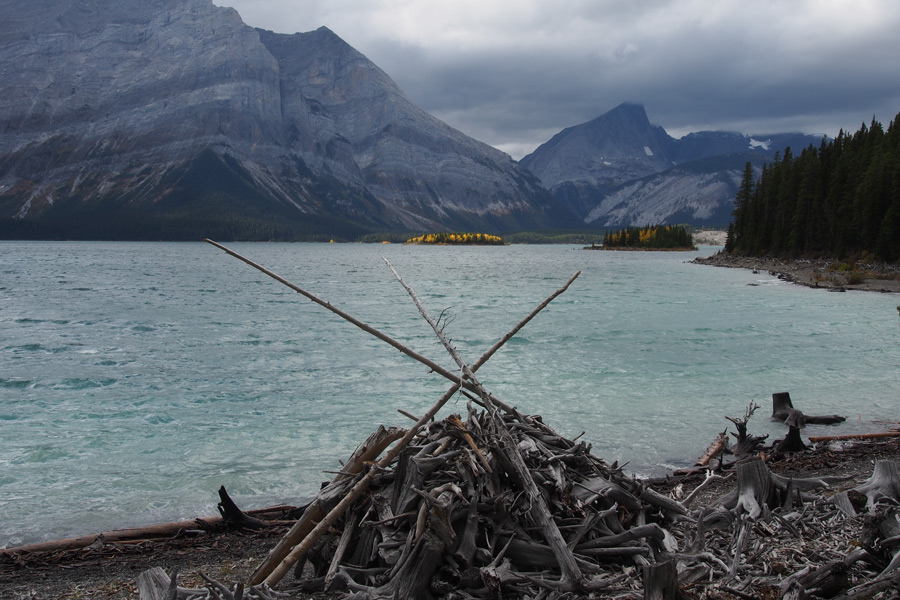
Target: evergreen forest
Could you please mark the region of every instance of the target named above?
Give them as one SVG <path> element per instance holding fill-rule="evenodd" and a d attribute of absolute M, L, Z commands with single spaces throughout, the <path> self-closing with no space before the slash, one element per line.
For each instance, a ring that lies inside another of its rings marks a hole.
<path fill-rule="evenodd" d="M 693 248 L 692 236 L 684 226 L 660 225 L 661 226 L 631 227 L 616 231 L 607 232 L 603 241 L 603 247 L 610 249 L 689 249 Z"/>
<path fill-rule="evenodd" d="M 811 145 L 795 157 L 789 147 L 770 164 L 764 165 L 758 179 L 750 163 L 746 165 L 741 185 L 735 200 L 734 218 L 729 227 L 725 250 L 730 253 L 753 256 L 812 257 L 844 258 L 870 256 L 878 260 L 893 262 L 900 260 L 900 124 L 897 115 L 886 131 L 876 119 L 852 135 L 842 132 L 830 142 L 824 139 L 818 148 Z"/>

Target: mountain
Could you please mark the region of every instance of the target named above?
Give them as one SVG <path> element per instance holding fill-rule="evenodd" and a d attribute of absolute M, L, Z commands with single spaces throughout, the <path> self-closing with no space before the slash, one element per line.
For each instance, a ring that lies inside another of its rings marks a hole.
<path fill-rule="evenodd" d="M 494 231 L 568 223 L 568 217 L 533 175 L 504 153 L 460 133 L 415 106 L 383 71 L 326 28 L 290 36 L 247 27 L 233 9 L 214 6 L 210 0 L 5 0 L 0 15 L 0 237 L 51 237 L 97 239 L 295 239 L 303 237 L 352 237 L 375 230 L 483 229 Z"/>
<path fill-rule="evenodd" d="M 739 133 L 708 131 L 689 134 L 680 139 L 670 137 L 661 126 L 651 124 L 642 104 L 625 103 L 588 122 L 564 129 L 519 162 L 538 177 L 561 205 L 579 217 L 584 224 L 602 227 L 617 227 L 633 225 L 690 223 L 696 225 L 723 226 L 731 220 L 734 197 L 739 187 L 745 164 L 749 161 L 759 168 L 786 147 L 803 148 L 811 144 L 818 146 L 822 138 L 798 133 L 751 136 Z"/>

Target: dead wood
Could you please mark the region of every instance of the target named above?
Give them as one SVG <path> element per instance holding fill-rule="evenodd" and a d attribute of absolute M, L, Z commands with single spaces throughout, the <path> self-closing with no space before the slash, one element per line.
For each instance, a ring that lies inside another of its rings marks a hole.
<path fill-rule="evenodd" d="M 825 488 L 832 482 L 841 480 L 844 478 L 805 478 L 797 479 L 787 478 L 772 473 L 761 458 L 755 457 L 738 461 L 736 468 L 737 482 L 736 490 L 720 498 L 717 503 L 738 513 L 745 512 L 753 519 L 760 517 L 765 511 L 791 505 L 796 501 L 811 500 L 816 498 L 803 495 L 804 491 Z"/>
<path fill-rule="evenodd" d="M 277 565 L 281 563 L 295 545 L 309 533 L 321 519 L 337 505 L 340 500 L 351 488 L 352 478 L 361 472 L 365 463 L 373 461 L 389 444 L 403 436 L 405 430 L 397 428 L 386 428 L 381 426 L 355 450 L 340 473 L 334 478 L 332 482 L 319 493 L 314 501 L 308 505 L 301 516 L 279 543 L 276 545 L 250 578 L 250 585 L 260 584 Z"/>
<path fill-rule="evenodd" d="M 789 392 L 781 392 L 772 394 L 773 409 L 772 418 L 775 420 L 784 421 L 791 415 L 791 411 L 795 410 L 792 403 Z M 835 415 L 822 415 L 818 416 L 810 415 L 803 415 L 802 422 L 799 426 L 801 428 L 806 424 L 837 424 L 845 421 L 846 417 Z"/>
<path fill-rule="evenodd" d="M 709 445 L 704 454 L 700 456 L 694 466 L 697 467 L 705 467 L 709 465 L 711 461 L 719 456 L 728 449 L 727 436 L 725 431 L 719 433 L 715 440 Z"/>
<path fill-rule="evenodd" d="M 735 436 L 737 440 L 731 451 L 735 456 L 742 457 L 751 455 L 758 452 L 764 446 L 764 440 L 769 436 L 764 436 L 760 437 L 749 434 L 747 430 L 749 420 L 759 407 L 752 401 L 747 409 L 743 418 L 724 417 L 734 424 L 737 430 Z"/>
<path fill-rule="evenodd" d="M 800 452 L 806 450 L 807 446 L 803 442 L 799 431 L 805 426 L 805 417 L 801 412 L 790 408 L 784 422 L 789 427 L 789 431 L 785 438 L 774 445 L 772 454 L 781 455 L 794 452 Z"/>
<path fill-rule="evenodd" d="M 176 583 L 176 578 L 177 574 L 173 572 L 171 577 L 160 567 L 155 567 L 141 573 L 138 577 L 137 584 L 140 600 L 176 600 L 178 597 L 178 589 Z"/>
<path fill-rule="evenodd" d="M 900 437 L 900 431 L 891 431 L 889 432 L 865 433 L 828 436 L 811 436 L 808 438 L 810 442 L 814 443 L 838 441 L 861 440 Z"/>
<path fill-rule="evenodd" d="M 237 583 L 229 587 L 200 573 L 201 578 L 207 583 L 206 589 L 181 587 L 176 584 L 177 572 L 173 572 L 170 577 L 161 567 L 154 567 L 140 573 L 137 579 L 137 586 L 140 600 L 275 600 L 282 595 L 265 586 L 255 586 L 245 589 L 244 583 Z"/>
<path fill-rule="evenodd" d="M 495 418 L 490 420 L 490 425 L 499 439 L 496 449 L 505 455 L 505 463 L 509 465 L 531 504 L 531 515 L 535 520 L 553 551 L 562 573 L 564 582 L 573 586 L 576 590 L 581 588 L 584 578 L 573 556 L 553 519 L 545 498 L 535 482 L 531 472 L 527 467 L 516 443 L 502 419 Z M 430 318 L 425 309 L 410 286 L 405 283 L 390 263 L 384 259 L 393 273 L 412 298 L 420 312 L 464 374 L 476 386 L 476 390 L 489 409 L 493 408 L 489 396 L 484 388 L 475 378 L 474 373 L 458 354 L 436 322 Z"/>
<path fill-rule="evenodd" d="M 306 527 L 297 527 L 298 531 L 292 531 L 290 540 L 286 538 L 272 554 L 257 570 L 251 579 L 251 583 L 262 580 L 271 585 L 277 584 L 291 567 L 305 556 L 321 537 L 368 488 L 374 476 L 374 470 L 370 470 L 352 487 L 344 498 L 310 530 L 304 531 Z M 461 386 L 479 390 L 472 382 L 457 377 L 431 361 L 410 350 L 395 340 L 334 307 L 270 271 L 214 242 L 207 241 L 291 288 L 350 322 L 432 368 L 454 382 L 453 387 L 424 415 L 416 423 L 377 465 L 378 470 L 388 466 L 455 393 Z M 576 272 L 564 286 L 551 295 L 483 355 L 468 371 L 469 376 L 485 362 L 509 339 L 557 296 L 563 292 L 581 272 Z M 482 392 L 482 400 L 496 404 L 496 400 Z M 518 412 L 510 408 L 509 412 Z"/>
<path fill-rule="evenodd" d="M 873 474 L 865 483 L 855 488 L 853 490 L 864 495 L 868 498 L 868 506 L 871 510 L 878 503 L 884 501 L 896 504 L 900 502 L 900 461 L 878 460 L 875 464 Z"/>
<path fill-rule="evenodd" d="M 217 505 L 220 514 L 226 526 L 235 528 L 256 529 L 265 528 L 270 526 L 270 524 L 262 520 L 249 516 L 240 510 L 228 494 L 224 486 L 221 486 L 218 492 L 220 497 L 220 501 Z"/>
<path fill-rule="evenodd" d="M 663 562 L 647 565 L 643 567 L 644 600 L 681 600 L 687 598 L 679 587 L 675 560 L 668 560 Z"/>

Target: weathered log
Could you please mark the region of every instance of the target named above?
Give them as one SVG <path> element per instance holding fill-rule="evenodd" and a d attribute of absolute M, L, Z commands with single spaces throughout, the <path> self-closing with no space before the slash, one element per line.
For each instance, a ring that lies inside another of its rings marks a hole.
<path fill-rule="evenodd" d="M 155 567 L 140 573 L 137 579 L 137 585 L 139 596 L 139 600 L 176 600 L 178 597 L 178 589 L 176 584 L 177 572 L 175 572 L 170 576 L 160 567 Z"/>
<path fill-rule="evenodd" d="M 787 416 L 789 411 L 794 409 L 789 392 L 772 393 L 773 412 L 772 410 L 772 419 L 782 421 L 784 421 Z"/>
<path fill-rule="evenodd" d="M 808 567 L 784 579 L 779 585 L 783 596 L 790 595 L 795 598 L 818 597 L 831 597 L 849 587 L 847 574 L 852 565 L 861 560 L 866 560 L 869 554 L 861 548 L 849 553 L 844 559 L 831 561 L 814 569 Z"/>
<path fill-rule="evenodd" d="M 881 562 L 876 567 L 881 571 L 880 577 L 886 575 L 900 568 L 900 509 L 896 506 L 887 506 L 878 504 L 871 512 L 866 514 L 859 544 Z"/>
<path fill-rule="evenodd" d="M 263 586 L 255 586 L 245 590 L 243 583 L 236 583 L 231 588 L 201 573 L 199 575 L 207 584 L 206 589 L 180 587 L 176 585 L 177 571 L 173 571 L 171 576 L 167 575 L 161 567 L 154 567 L 140 573 L 137 579 L 137 586 L 140 600 L 275 600 L 282 595 L 274 594 L 270 588 Z"/>
<path fill-rule="evenodd" d="M 809 441 L 813 443 L 836 441 L 842 441 L 887 438 L 900 437 L 900 431 L 892 431 L 890 432 L 864 433 L 856 434 L 851 434 L 828 436 L 809 436 Z"/>
<path fill-rule="evenodd" d="M 743 418 L 724 417 L 735 425 L 737 432 L 736 436 L 737 440 L 731 451 L 735 455 L 739 457 L 751 455 L 759 451 L 764 446 L 764 441 L 768 436 L 761 437 L 748 434 L 747 427 L 749 420 L 759 407 L 752 401 L 747 409 Z"/>
<path fill-rule="evenodd" d="M 663 550 L 663 542 L 666 536 L 666 532 L 658 525 L 654 524 L 649 524 L 640 526 L 633 527 L 621 533 L 596 538 L 583 543 L 576 546 L 575 551 L 579 553 L 583 553 L 587 550 L 598 548 L 608 548 L 617 547 L 638 540 L 652 540 L 657 550 Z"/>
<path fill-rule="evenodd" d="M 726 432 L 721 432 L 711 444 L 707 448 L 703 455 L 700 456 L 694 466 L 697 467 L 704 467 L 708 466 L 711 460 L 717 457 L 728 449 L 727 437 Z"/>
<path fill-rule="evenodd" d="M 675 561 L 667 560 L 662 562 L 643 566 L 644 600 L 684 600 L 686 596 L 679 587 Z"/>
<path fill-rule="evenodd" d="M 736 489 L 723 496 L 715 502 L 738 513 L 742 510 L 750 514 L 752 519 L 756 519 L 765 511 L 783 506 L 787 500 L 793 501 L 793 490 L 803 498 L 802 492 L 828 487 L 830 483 L 847 480 L 847 477 L 805 478 L 786 478 L 771 472 L 760 457 L 753 457 L 737 462 L 736 467 Z"/>
<path fill-rule="evenodd" d="M 30 554 L 74 550 L 98 544 L 107 544 L 156 540 L 174 537 L 180 535 L 202 535 L 223 527 L 225 521 L 219 516 L 214 516 L 152 525 L 140 527 L 112 530 L 99 533 L 5 548 L 0 548 L 0 557 L 21 554 Z M 268 516 L 268 517 L 284 515 L 294 510 L 293 506 L 280 505 L 271 507 L 245 511 L 249 515 Z"/>
<path fill-rule="evenodd" d="M 891 590 L 896 591 L 900 585 L 900 570 L 896 570 L 886 575 L 881 575 L 869 581 L 860 584 L 838 595 L 833 597 L 833 600 L 863 600 L 873 598 L 877 594 L 884 591 Z"/>

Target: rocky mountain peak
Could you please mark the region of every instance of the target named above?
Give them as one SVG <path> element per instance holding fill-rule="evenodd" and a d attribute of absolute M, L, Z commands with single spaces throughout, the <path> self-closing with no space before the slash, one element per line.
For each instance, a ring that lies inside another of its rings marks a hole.
<path fill-rule="evenodd" d="M 416 107 L 384 72 L 325 26 L 309 33 L 283 35 L 248 27 L 233 9 L 214 6 L 211 0 L 9 0 L 0 7 L 0 64 L 5 65 L 0 87 L 0 229 L 69 237 L 169 237 L 199 239 L 219 231 L 252 238 L 354 235 L 367 230 L 473 228 L 494 230 L 559 222 L 561 213 L 534 177 L 504 154 L 458 132 Z"/>
<path fill-rule="evenodd" d="M 644 107 L 640 104 L 624 103 L 604 114 L 583 124 L 567 128 L 563 130 L 522 160 L 521 164 L 531 170 L 549 190 L 566 181 L 599 181 L 610 185 L 638 178 L 661 170 L 670 165 L 667 147 L 672 140 L 663 129 L 650 123 Z"/>
<path fill-rule="evenodd" d="M 642 104 L 625 103 L 594 119 L 565 129 L 521 161 L 551 192 L 558 202 L 583 219 L 583 223 L 601 227 L 674 223 L 725 226 L 730 219 L 732 204 L 746 161 L 759 165 L 787 146 L 804 147 L 811 143 L 818 144 L 820 138 L 798 134 L 780 134 L 753 136 L 732 132 L 707 131 L 689 134 L 677 140 L 669 136 L 662 127 L 651 123 Z"/>

